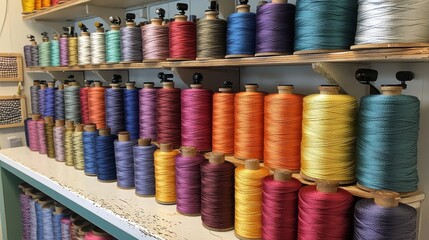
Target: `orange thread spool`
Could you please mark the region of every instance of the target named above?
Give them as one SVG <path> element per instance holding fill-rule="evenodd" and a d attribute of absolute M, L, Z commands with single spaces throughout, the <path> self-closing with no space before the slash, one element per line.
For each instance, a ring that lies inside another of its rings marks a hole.
<path fill-rule="evenodd" d="M 91 87 L 88 91 L 88 104 L 89 116 L 90 122 L 95 124 L 97 129 L 101 129 L 106 128 L 105 113 L 105 88 L 101 86 L 101 82 L 95 82 L 93 87 Z"/>
<path fill-rule="evenodd" d="M 51 5 L 51 0 L 42 0 L 41 5 L 42 8 L 49 8 Z"/>
<path fill-rule="evenodd" d="M 212 148 L 214 152 L 220 152 L 226 154 L 234 154 L 234 120 L 235 122 L 234 113 L 234 105 L 235 93 L 232 93 L 232 88 L 219 88 L 220 93 L 215 93 L 213 96 L 213 104 L 212 127 Z"/>
<path fill-rule="evenodd" d="M 265 97 L 264 110 L 264 163 L 268 168 L 275 169 L 288 169 L 294 171 L 299 171 L 300 167 L 301 144 L 302 130 L 303 95 L 293 94 L 294 87 L 290 85 L 285 86 L 278 86 L 279 94 L 271 94 Z"/>
<path fill-rule="evenodd" d="M 41 10 L 42 8 L 42 0 L 35 0 L 35 10 Z"/>
<path fill-rule="evenodd" d="M 263 145 L 264 111 L 264 98 L 265 94 L 261 92 L 257 92 L 258 84 L 246 84 L 246 92 L 236 94 L 235 101 L 235 125 L 234 148 L 234 157 L 241 159 L 254 159 L 263 160 Z"/>

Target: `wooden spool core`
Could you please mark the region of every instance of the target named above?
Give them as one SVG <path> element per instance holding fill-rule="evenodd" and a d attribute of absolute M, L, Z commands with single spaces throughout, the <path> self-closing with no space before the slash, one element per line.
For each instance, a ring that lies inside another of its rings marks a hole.
<path fill-rule="evenodd" d="M 334 181 L 317 180 L 316 183 L 316 190 L 320 192 L 327 193 L 334 193 L 338 191 L 338 189 L 339 183 Z"/>
<path fill-rule="evenodd" d="M 277 87 L 279 95 L 280 94 L 292 94 L 294 89 L 294 86 L 292 85 L 281 85 Z"/>
<path fill-rule="evenodd" d="M 126 27 L 129 28 L 135 28 L 136 27 L 136 23 L 134 21 L 132 22 L 126 22 Z"/>
<path fill-rule="evenodd" d="M 158 18 L 155 18 L 151 20 L 151 24 L 155 26 L 162 26 L 162 24 L 163 20 Z"/>
<path fill-rule="evenodd" d="M 63 85 L 62 83 L 58 85 L 58 90 L 64 90 L 64 83 Z"/>
<path fill-rule="evenodd" d="M 105 237 L 110 235 L 108 234 L 104 231 L 98 227 L 95 226 L 92 230 L 93 234 L 99 236 L 103 236 Z"/>
<path fill-rule="evenodd" d="M 209 156 L 209 162 L 212 164 L 221 164 L 225 162 L 225 155 L 223 153 L 217 152 L 211 152 Z"/>
<path fill-rule="evenodd" d="M 30 41 L 32 46 L 37 46 L 37 42 L 33 40 L 31 41 Z"/>
<path fill-rule="evenodd" d="M 382 86 L 381 89 L 382 95 L 388 96 L 397 95 L 401 95 L 403 89 L 402 86 Z"/>
<path fill-rule="evenodd" d="M 91 83 L 87 82 L 85 82 L 85 87 L 90 87 L 91 85 Z"/>
<path fill-rule="evenodd" d="M 72 82 L 68 84 L 70 85 L 68 86 L 80 86 L 78 82 Z"/>
<path fill-rule="evenodd" d="M 203 85 L 201 84 L 192 84 L 190 85 L 191 89 L 202 89 L 203 87 Z"/>
<path fill-rule="evenodd" d="M 246 92 L 257 92 L 257 90 L 259 86 L 256 84 L 246 84 L 245 86 Z"/>
<path fill-rule="evenodd" d="M 111 132 L 110 128 L 106 128 L 104 129 L 100 129 L 99 131 L 99 135 L 102 136 L 108 136 L 112 133 Z"/>
<path fill-rule="evenodd" d="M 67 121 L 66 122 L 66 129 L 69 129 L 74 130 L 74 122 L 69 120 Z"/>
<path fill-rule="evenodd" d="M 129 82 L 127 83 L 126 84 L 126 89 L 130 90 L 135 89 L 135 83 L 133 82 Z"/>
<path fill-rule="evenodd" d="M 114 89 L 120 89 L 120 84 L 116 83 L 112 83 L 114 84 L 110 84 L 111 88 Z"/>
<path fill-rule="evenodd" d="M 41 90 L 47 89 L 46 88 L 46 84 L 42 83 L 40 86 Z"/>
<path fill-rule="evenodd" d="M 287 0 L 272 0 L 272 3 L 275 4 L 287 4 Z"/>
<path fill-rule="evenodd" d="M 43 37 L 42 40 L 42 42 L 49 42 L 49 38 L 47 37 Z"/>
<path fill-rule="evenodd" d="M 90 33 L 88 32 L 81 32 L 81 36 L 90 36 Z"/>
<path fill-rule="evenodd" d="M 55 86 L 55 82 L 51 81 L 52 82 L 48 82 L 47 86 L 48 84 L 48 88 L 54 88 Z"/>
<path fill-rule="evenodd" d="M 218 15 L 216 11 L 207 11 L 209 12 L 205 12 L 205 18 L 208 20 L 214 20 L 218 19 Z"/>
<path fill-rule="evenodd" d="M 398 207 L 400 198 L 400 194 L 395 192 L 382 190 L 384 191 L 378 191 L 374 192 L 374 201 L 377 205 L 388 208 L 393 207 Z"/>
<path fill-rule="evenodd" d="M 174 82 L 163 82 L 162 85 L 163 83 L 163 88 L 166 89 L 173 89 L 174 87 Z"/>
<path fill-rule="evenodd" d="M 219 88 L 219 92 L 224 93 L 231 93 L 232 92 L 232 88 Z"/>
<path fill-rule="evenodd" d="M 102 83 L 98 81 L 97 81 L 95 82 L 94 83 L 94 87 L 101 87 L 102 85 Z"/>
<path fill-rule="evenodd" d="M 40 81 L 38 80 L 34 80 L 33 82 L 33 86 L 40 86 Z"/>
<path fill-rule="evenodd" d="M 84 130 L 87 132 L 92 132 L 96 131 L 96 125 L 94 124 L 87 124 L 84 126 Z"/>
<path fill-rule="evenodd" d="M 151 139 L 149 138 L 145 138 L 141 139 L 138 139 L 138 145 L 141 146 L 149 146 L 151 143 Z"/>
<path fill-rule="evenodd" d="M 152 82 L 145 82 L 143 86 L 144 86 L 145 89 L 153 89 L 154 87 L 154 83 Z"/>
<path fill-rule="evenodd" d="M 53 203 L 53 201 L 50 197 L 44 196 L 38 199 L 37 200 L 40 205 L 43 206 L 47 204 Z"/>
<path fill-rule="evenodd" d="M 55 122 L 55 126 L 58 127 L 63 127 L 65 125 L 65 121 L 63 120 L 56 120 Z"/>
<path fill-rule="evenodd" d="M 71 222 L 78 220 L 82 220 L 83 218 L 79 215 L 75 213 L 74 213 L 70 215 L 70 218 Z"/>
<path fill-rule="evenodd" d="M 67 208 L 60 204 L 56 202 L 55 201 L 54 207 L 55 205 L 55 213 L 57 214 L 61 214 L 67 210 Z"/>
<path fill-rule="evenodd" d="M 98 27 L 97 29 L 96 27 L 96 32 L 101 33 L 102 33 L 106 30 L 102 27 Z"/>
<path fill-rule="evenodd" d="M 286 182 L 290 180 L 292 177 L 292 171 L 285 169 L 276 169 L 274 172 L 274 179 L 278 181 Z"/>
<path fill-rule="evenodd" d="M 118 25 L 112 25 L 110 26 L 112 31 L 119 31 L 120 30 L 120 26 Z"/>
<path fill-rule="evenodd" d="M 184 146 L 182 147 L 181 148 L 181 153 L 183 157 L 193 157 L 197 155 L 197 151 L 195 147 L 191 146 Z"/>
<path fill-rule="evenodd" d="M 47 203 L 42 206 L 42 208 L 47 209 L 47 208 L 52 209 L 54 208 L 54 204 L 52 201 L 51 203 Z"/>
<path fill-rule="evenodd" d="M 40 192 L 36 189 L 34 189 L 27 192 L 29 194 L 26 194 L 32 197 L 32 198 L 36 200 L 37 199 L 45 197 L 45 195 L 41 192 Z"/>
<path fill-rule="evenodd" d="M 336 85 L 330 85 L 328 86 L 320 86 L 319 88 L 320 94 L 325 95 L 338 95 L 340 90 L 340 87 Z"/>
<path fill-rule="evenodd" d="M 260 169 L 260 164 L 258 159 L 248 159 L 250 160 L 245 160 L 245 169 L 250 170 L 256 170 Z"/>
<path fill-rule="evenodd" d="M 80 228 L 90 225 L 90 224 L 87 220 L 81 219 L 76 219 L 78 220 L 74 220 L 72 223 L 73 228 L 76 230 L 78 230 Z"/>
<path fill-rule="evenodd" d="M 129 132 L 125 131 L 122 131 L 118 133 L 118 141 L 122 142 L 126 142 L 130 141 L 130 136 Z"/>
<path fill-rule="evenodd" d="M 160 151 L 163 152 L 171 152 L 173 150 L 172 145 L 171 143 L 160 143 Z"/>
<path fill-rule="evenodd" d="M 48 116 L 46 117 L 45 118 L 45 123 L 48 124 L 53 125 L 54 124 L 54 120 L 53 117 L 49 116 Z"/>
<path fill-rule="evenodd" d="M 83 132 L 83 125 L 78 123 L 78 124 L 75 125 L 75 131 L 78 132 Z"/>
<path fill-rule="evenodd" d="M 236 8 L 236 11 L 239 12 L 250 12 L 250 5 L 244 4 L 240 4 L 242 5 L 238 5 Z"/>
<path fill-rule="evenodd" d="M 90 224 L 89 225 L 79 228 L 78 233 L 80 237 L 84 237 L 86 234 L 87 233 L 91 231 L 92 231 L 92 230 L 94 226 Z"/>
<path fill-rule="evenodd" d="M 41 117 L 41 115 L 39 114 L 33 114 L 32 116 L 32 120 L 35 121 L 39 120 Z"/>
<path fill-rule="evenodd" d="M 187 21 L 187 17 L 188 19 L 187 15 L 176 14 L 174 17 L 175 19 L 175 21 L 179 22 L 183 22 Z"/>

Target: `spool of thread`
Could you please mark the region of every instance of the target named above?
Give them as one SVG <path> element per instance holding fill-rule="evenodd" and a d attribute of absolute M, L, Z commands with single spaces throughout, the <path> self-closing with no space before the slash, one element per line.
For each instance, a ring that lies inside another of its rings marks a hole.
<path fill-rule="evenodd" d="M 173 150 L 172 144 L 168 143 L 160 143 L 160 149 L 156 150 L 154 154 L 155 185 L 156 191 L 155 200 L 160 204 L 168 205 L 176 203 L 176 184 L 175 163 L 175 159 L 179 152 L 178 150 Z"/>
<path fill-rule="evenodd" d="M 41 3 L 42 9 L 48 8 L 51 7 L 51 0 L 42 0 Z"/>
<path fill-rule="evenodd" d="M 45 113 L 45 103 L 46 105 L 45 96 L 46 86 L 45 81 L 41 81 L 40 84 L 40 89 L 38 90 L 39 102 L 39 110 L 42 117 Z"/>
<path fill-rule="evenodd" d="M 81 123 L 82 121 L 81 117 L 80 102 L 80 98 L 79 94 L 80 88 L 79 84 L 76 82 L 72 82 L 71 85 L 67 86 L 64 90 L 64 94 L 65 116 L 65 120 L 68 120 L 73 121 L 77 123 Z"/>
<path fill-rule="evenodd" d="M 101 129 L 106 127 L 105 112 L 105 88 L 102 87 L 102 83 L 97 81 L 95 83 L 94 81 L 94 86 L 89 89 L 88 94 L 88 98 L 89 118 L 90 122 L 94 123 L 95 124 L 97 129 Z"/>
<path fill-rule="evenodd" d="M 89 225 L 79 228 L 77 234 L 78 232 L 78 235 L 77 239 L 80 240 L 84 240 L 87 233 L 91 232 L 94 227 L 94 225 L 90 224 Z"/>
<path fill-rule="evenodd" d="M 32 118 L 26 118 L 24 121 L 24 127 L 25 135 L 25 139 L 26 143 L 25 141 L 26 146 L 30 147 L 29 146 L 30 142 L 29 140 L 29 137 L 28 124 L 31 119 Z"/>
<path fill-rule="evenodd" d="M 35 203 L 36 209 L 37 229 L 37 238 L 40 239 L 44 239 L 45 230 L 43 229 L 47 228 L 47 232 L 51 234 L 52 234 L 52 217 L 50 220 L 51 224 L 46 226 L 44 224 L 45 215 L 43 212 L 43 208 L 50 206 L 53 202 L 53 200 L 48 197 L 41 197 L 43 198 L 38 198 L 36 202 Z M 51 216 L 52 211 L 51 209 L 48 210 Z"/>
<path fill-rule="evenodd" d="M 201 217 L 204 227 L 214 231 L 228 231 L 234 229 L 234 172 L 235 168 L 234 164 L 225 161 L 224 154 L 212 152 L 209 157 L 209 160 L 203 161 L 201 164 Z"/>
<path fill-rule="evenodd" d="M 106 48 L 105 37 L 104 28 L 98 24 L 97 26 L 96 24 L 96 32 L 92 33 L 90 37 L 91 39 L 91 63 L 94 64 L 101 64 L 105 62 L 106 54 Z"/>
<path fill-rule="evenodd" d="M 354 0 L 345 2 L 332 0 L 327 1 L 323 0 L 299 0 L 296 5 L 295 28 L 295 50 L 295 54 L 314 53 L 338 51 L 348 50 L 354 41 L 356 29 L 356 24 L 358 1 Z"/>
<path fill-rule="evenodd" d="M 84 170 L 86 175 L 91 176 L 96 176 L 97 174 L 96 161 L 97 163 L 96 156 L 96 138 L 98 134 L 98 130 L 97 132 L 96 127 L 94 124 L 89 124 L 84 126 L 84 130 L 82 137 L 84 156 Z"/>
<path fill-rule="evenodd" d="M 37 132 L 39 144 L 38 142 L 38 150 L 40 154 L 47 154 L 47 146 L 45 132 L 45 121 L 42 119 L 40 119 L 36 121 Z"/>
<path fill-rule="evenodd" d="M 236 7 L 237 12 L 230 15 L 227 20 L 227 32 L 226 36 L 227 42 L 226 54 L 225 58 L 229 58 L 250 57 L 254 56 L 255 52 L 256 30 L 256 14 L 250 12 L 250 6 L 246 4 L 241 4 Z"/>
<path fill-rule="evenodd" d="M 78 37 L 78 64 L 81 65 L 86 65 L 91 64 L 91 42 L 90 33 L 85 31 L 82 31 L 81 34 L 82 35 Z"/>
<path fill-rule="evenodd" d="M 80 88 L 79 92 L 81 116 L 83 125 L 84 124 L 89 124 L 90 122 L 89 117 L 88 96 L 88 92 L 90 88 L 90 85 L 91 83 L 87 81 L 84 88 Z"/>
<path fill-rule="evenodd" d="M 258 6 L 256 16 L 256 52 L 255 56 L 267 56 L 291 54 L 294 48 L 295 26 L 295 5 L 291 4 L 288 4 L 286 0 L 275 0 L 270 3 L 266 3 Z"/>
<path fill-rule="evenodd" d="M 360 240 L 393 239 L 391 240 L 402 239 L 417 239 L 417 232 L 416 228 L 417 224 L 417 211 L 412 207 L 398 202 L 401 196 L 397 193 L 385 191 L 377 191 L 375 194 L 375 199 L 363 199 L 357 202 L 354 209 L 354 239 Z"/>
<path fill-rule="evenodd" d="M 55 67 L 60 66 L 60 55 L 59 38 L 57 34 L 54 34 L 53 40 L 51 40 L 51 63 L 50 65 Z"/>
<path fill-rule="evenodd" d="M 74 66 L 78 65 L 78 39 L 76 36 L 72 36 L 70 37 L 69 38 L 68 46 L 69 56 L 69 66 Z"/>
<path fill-rule="evenodd" d="M 218 18 L 218 12 L 215 10 L 207 10 L 205 13 L 205 19 L 200 19 L 197 23 L 197 60 L 218 59 L 224 59 L 226 52 L 226 33 L 227 21 Z"/>
<path fill-rule="evenodd" d="M 61 2 L 62 3 L 65 1 L 63 0 L 51 0 L 51 6 L 55 6 L 59 4 Z"/>
<path fill-rule="evenodd" d="M 333 239 L 350 239 L 352 235 L 353 207 L 354 200 L 352 194 L 342 189 L 338 189 L 338 183 L 326 181 L 318 181 L 316 186 L 307 186 L 300 188 L 298 196 L 298 240 Z M 329 232 L 325 230 L 329 228 Z"/>
<path fill-rule="evenodd" d="M 39 53 L 38 46 L 36 42 L 33 42 L 36 44 L 31 46 L 31 52 L 32 66 L 39 66 Z"/>
<path fill-rule="evenodd" d="M 356 174 L 358 181 L 358 186 L 367 190 L 380 190 L 384 189 L 402 193 L 416 191 L 418 187 L 417 160 L 417 144 L 419 132 L 420 102 L 418 98 L 413 96 L 401 95 L 402 86 L 381 86 L 382 95 L 365 96 L 361 99 L 359 115 L 359 131 L 357 142 L 357 161 Z"/>
<path fill-rule="evenodd" d="M 262 160 L 263 158 L 263 143 L 264 121 L 264 98 L 265 94 L 261 92 L 257 92 L 258 84 L 246 84 L 246 92 L 237 93 L 235 97 L 235 117 L 234 150 L 234 157 L 241 159 L 253 159 L 251 158 Z"/>
<path fill-rule="evenodd" d="M 261 213 L 262 207 L 262 191 L 261 187 L 264 178 L 269 175 L 269 170 L 264 167 L 260 167 L 259 160 L 255 159 L 246 160 L 244 166 L 240 166 L 235 169 L 235 235 L 240 239 L 260 239 L 262 235 Z"/>
<path fill-rule="evenodd" d="M 49 39 L 47 36 L 45 36 L 41 39 L 43 39 L 43 42 L 38 45 L 39 55 L 39 66 L 43 67 L 47 67 L 50 66 L 51 62 L 51 58 L 50 60 L 51 54 L 51 47 Z"/>
<path fill-rule="evenodd" d="M 121 60 L 121 38 L 120 25 L 116 24 L 113 24 L 110 26 L 111 30 L 106 32 L 106 62 L 109 63 L 119 63 Z"/>
<path fill-rule="evenodd" d="M 84 170 L 84 159 L 83 142 L 82 137 L 83 139 L 83 125 L 81 124 L 76 124 L 74 133 L 73 134 L 73 148 L 74 158 L 73 156 L 74 161 L 74 165 L 75 169 L 80 170 Z"/>
<path fill-rule="evenodd" d="M 129 82 L 127 83 L 126 84 L 126 88 L 124 91 L 124 106 L 125 130 L 129 132 L 130 134 L 130 138 L 133 140 L 137 140 L 139 137 L 139 90 L 135 88 L 135 82 Z"/>
<path fill-rule="evenodd" d="M 149 138 L 153 140 L 157 140 L 157 117 L 156 115 L 157 111 L 156 107 L 157 101 L 157 90 L 154 86 L 154 82 L 144 82 L 144 88 L 139 91 L 139 114 L 140 138 Z"/>
<path fill-rule="evenodd" d="M 24 47 L 23 46 L 24 56 L 26 67 L 32 67 L 33 65 L 32 60 L 31 49 L 31 45 L 26 45 Z"/>
<path fill-rule="evenodd" d="M 85 240 L 113 240 L 114 238 L 105 232 L 101 229 L 97 227 L 94 227 L 91 232 L 88 232 L 85 236 Z"/>
<path fill-rule="evenodd" d="M 55 158 L 55 151 L 54 138 L 54 134 L 53 130 L 55 125 L 54 122 L 53 117 L 45 117 L 45 132 L 46 140 L 47 152 L 47 156 L 50 158 Z"/>
<path fill-rule="evenodd" d="M 31 235 L 31 239 L 33 239 L 37 238 L 38 234 L 38 229 L 40 228 L 38 225 L 36 207 L 36 203 L 38 199 L 44 197 L 44 194 L 35 189 L 31 190 L 26 193 L 31 196 L 30 203 L 30 223 Z"/>
<path fill-rule="evenodd" d="M 74 158 L 73 139 L 74 132 L 75 128 L 74 122 L 72 121 L 67 121 L 66 124 L 64 141 L 65 163 L 68 166 L 74 166 L 74 162 L 75 162 Z"/>
<path fill-rule="evenodd" d="M 304 97 L 303 104 L 302 138 L 301 147 L 301 174 L 304 179 L 313 181 L 317 179 L 336 181 L 342 184 L 349 184 L 355 182 L 355 149 L 356 129 L 357 101 L 354 97 L 346 95 L 339 95 L 339 86 L 319 86 L 320 94 L 315 94 Z M 322 116 L 330 116 L 328 118 Z"/>
<path fill-rule="evenodd" d="M 55 82 L 48 82 L 48 86 L 44 91 L 44 102 L 45 100 L 44 107 L 44 111 L 43 115 L 46 117 L 55 117 Z"/>
<path fill-rule="evenodd" d="M 33 114 L 38 114 L 40 113 L 39 106 L 39 99 L 40 81 L 38 80 L 34 80 L 33 82 L 33 86 L 30 87 L 31 105 L 31 109 Z"/>
<path fill-rule="evenodd" d="M 62 84 L 60 84 L 56 90 L 55 88 L 55 118 L 61 120 L 65 120 L 65 116 L 64 101 L 64 85 Z"/>
<path fill-rule="evenodd" d="M 141 29 L 137 28 L 134 20 L 127 19 L 126 26 L 127 27 L 121 28 L 121 46 L 122 62 L 127 63 L 138 62 L 142 62 L 143 59 L 142 54 L 142 42 Z"/>
<path fill-rule="evenodd" d="M 64 216 L 61 220 L 61 234 L 62 238 L 60 239 L 64 240 L 67 239 L 71 239 L 70 226 L 71 228 L 71 220 L 69 216 L 65 217 Z"/>
<path fill-rule="evenodd" d="M 212 143 L 212 96 L 213 94 L 211 90 L 203 89 L 203 84 L 197 83 L 199 84 L 191 84 L 191 89 L 186 89 L 181 92 L 181 141 L 183 146 L 195 146 L 198 151 L 207 151 L 211 149 Z"/>
<path fill-rule="evenodd" d="M 194 60 L 196 57 L 196 24 L 193 22 L 187 21 L 187 15 L 177 14 L 175 16 L 175 21 L 171 22 L 169 28 L 169 58 L 166 60 Z"/>
<path fill-rule="evenodd" d="M 232 88 L 223 87 L 219 89 L 219 93 L 213 93 L 213 106 L 212 129 L 212 148 L 214 152 L 219 152 L 227 154 L 234 154 L 234 124 L 235 120 L 234 115 L 235 110 L 234 105 L 235 93 L 232 92 Z"/>
<path fill-rule="evenodd" d="M 51 204 L 47 204 L 42 207 L 42 211 L 43 231 L 43 239 L 54 239 L 54 231 L 52 215 L 53 213 L 54 207 L 53 203 L 49 203 Z"/>
<path fill-rule="evenodd" d="M 96 147 L 96 155 L 95 155 L 97 163 L 96 162 L 97 176 L 98 180 L 102 182 L 114 182 L 117 178 L 116 173 L 116 169 L 114 147 L 114 142 L 117 138 L 116 135 L 111 134 L 110 129 L 99 129 L 99 136 L 97 136 L 95 141 Z"/>
<path fill-rule="evenodd" d="M 355 44 L 363 44 L 376 45 L 373 47 L 388 47 L 388 44 L 397 43 L 411 46 L 415 43 L 427 43 L 429 36 L 429 24 L 428 13 L 429 3 L 425 1 L 416 1 L 408 3 L 402 1 L 394 0 L 387 2 L 375 2 L 363 0 L 359 2 L 357 18 L 357 29 L 356 33 Z"/>
<path fill-rule="evenodd" d="M 34 0 L 35 2 L 35 10 L 41 10 L 42 8 L 42 0 Z"/>
<path fill-rule="evenodd" d="M 20 207 L 21 209 L 21 213 L 22 233 L 22 239 L 27 240 L 31 239 L 31 232 L 30 205 L 31 197 L 23 192 L 21 192 L 19 196 Z"/>
<path fill-rule="evenodd" d="M 274 169 L 287 169 L 298 172 L 300 168 L 302 127 L 303 95 L 295 94 L 293 92 L 294 87 L 291 85 L 285 85 L 281 86 L 278 86 L 278 94 L 272 94 L 265 96 L 264 109 L 264 165 L 269 168 Z"/>
<path fill-rule="evenodd" d="M 72 221 L 71 227 L 71 231 L 72 239 L 74 240 L 78 240 L 80 239 L 79 230 L 83 228 L 90 225 L 91 224 L 87 221 L 83 219 L 79 219 L 79 220 Z"/>
<path fill-rule="evenodd" d="M 144 197 L 151 197 L 155 196 L 155 186 L 154 163 L 154 153 L 157 148 L 153 143 L 152 145 L 150 139 L 144 138 L 146 139 L 138 139 L 138 145 L 133 146 L 134 166 L 134 172 L 136 195 Z"/>
<path fill-rule="evenodd" d="M 37 123 L 40 119 L 41 115 L 39 114 L 33 114 L 32 117 L 32 121 L 31 119 L 28 123 L 29 139 L 29 147 L 31 151 L 39 152 L 39 139 Z"/>
<path fill-rule="evenodd" d="M 35 8 L 35 0 L 23 0 L 21 1 L 22 3 L 22 14 L 28 14 L 34 12 Z"/>
<path fill-rule="evenodd" d="M 163 82 L 163 88 L 157 91 L 156 102 L 156 116 L 157 122 L 156 126 L 157 132 L 157 141 L 161 143 L 171 142 L 173 147 L 181 147 L 181 98 L 181 90 L 174 87 L 174 82 Z"/>
<path fill-rule="evenodd" d="M 169 28 L 167 25 L 163 25 L 163 19 L 159 18 L 155 18 L 151 20 L 151 24 L 146 25 L 142 27 L 142 31 L 143 51 L 143 56 L 144 62 L 152 62 L 163 61 L 169 57 Z"/>
<path fill-rule="evenodd" d="M 56 120 L 55 122 L 55 126 L 53 130 L 54 136 L 54 137 L 55 157 L 56 161 L 64 162 L 65 160 L 65 133 L 64 120 Z"/>
<path fill-rule="evenodd" d="M 199 216 L 201 212 L 201 172 L 200 165 L 205 159 L 203 155 L 197 154 L 197 149 L 194 147 L 187 147 L 183 146 L 185 147 L 181 147 L 181 154 L 177 155 L 176 158 L 175 168 L 176 174 L 176 189 L 177 205 L 176 210 L 181 214 L 191 216 Z"/>
<path fill-rule="evenodd" d="M 55 210 L 52 217 L 53 226 L 54 232 L 53 230 L 54 240 L 60 240 L 62 239 L 62 235 L 61 222 L 62 218 L 63 218 L 68 215 L 68 212 L 66 208 L 56 203 L 55 206 Z"/>
<path fill-rule="evenodd" d="M 298 213 L 298 192 L 302 185 L 300 181 L 292 177 L 292 171 L 288 170 L 274 170 L 274 176 L 269 176 L 264 178 L 262 186 L 262 239 L 297 239 L 297 231 L 298 221 L 297 217 Z"/>
<path fill-rule="evenodd" d="M 63 66 L 68 66 L 69 64 L 69 46 L 68 48 L 69 42 L 68 35 L 66 34 L 62 34 L 60 40 L 59 38 L 60 50 L 60 65 Z"/>
<path fill-rule="evenodd" d="M 124 131 L 118 133 L 118 140 L 114 141 L 114 146 L 116 162 L 117 186 L 123 189 L 130 189 L 134 188 L 134 171 L 133 150 L 133 146 L 137 144 L 135 141 L 130 139 L 130 135 L 129 132 Z"/>
<path fill-rule="evenodd" d="M 124 91 L 120 88 L 120 84 L 113 83 L 110 84 L 111 88 L 106 89 L 105 97 L 106 115 L 106 123 L 107 127 L 111 129 L 112 134 L 117 134 L 125 129 L 124 103 Z"/>

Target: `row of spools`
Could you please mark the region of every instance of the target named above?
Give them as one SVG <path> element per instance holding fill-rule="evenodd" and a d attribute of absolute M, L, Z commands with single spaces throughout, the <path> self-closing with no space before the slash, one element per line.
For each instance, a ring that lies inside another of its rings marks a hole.
<path fill-rule="evenodd" d="M 70 26 L 67 32 L 59 36 L 55 35 L 53 40 L 49 41 L 47 34 L 43 34 L 43 42 L 37 45 L 33 37 L 30 37 L 32 44 L 24 47 L 27 66 L 69 66 L 111 63 L 124 63 L 148 61 L 209 59 L 240 57 L 279 55 L 301 53 L 329 52 L 348 49 L 354 44 L 370 47 L 385 47 L 389 43 L 407 44 L 411 46 L 427 42 L 429 38 L 428 22 L 426 16 L 427 3 L 408 4 L 396 0 L 389 4 L 378 4 L 371 1 L 360 1 L 354 0 L 345 2 L 339 1 L 320 1 L 298 0 L 295 6 L 283 0 L 273 0 L 272 3 L 267 3 L 257 6 L 257 14 L 249 12 L 250 7 L 246 1 L 241 1 L 237 8 L 237 12 L 228 17 L 228 22 L 218 18 L 217 4 L 214 0 L 209 9 L 205 12 L 206 18 L 195 22 L 193 17 L 189 22 L 185 12 L 187 4 L 178 4 L 178 8 L 181 12 L 175 16 L 174 20 L 164 20 L 165 10 L 157 9 L 159 17 L 152 19 L 150 23 L 143 23 L 141 27 L 135 24 L 135 14 L 126 14 L 126 27 L 121 27 L 121 20 L 117 17 L 111 17 L 111 27 L 109 31 L 105 31 L 102 24 L 96 22 L 97 31 L 90 34 L 84 24 L 79 24 L 82 31 L 78 38 Z M 383 18 L 387 15 L 398 20 L 384 24 Z M 397 19 L 401 16 L 403 10 L 407 15 Z M 419 15 L 422 19 L 411 18 Z"/>

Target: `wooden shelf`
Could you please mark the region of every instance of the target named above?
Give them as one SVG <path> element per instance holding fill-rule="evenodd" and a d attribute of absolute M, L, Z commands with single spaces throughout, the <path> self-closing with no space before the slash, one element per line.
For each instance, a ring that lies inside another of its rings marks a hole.
<path fill-rule="evenodd" d="M 242 67 L 251 66 L 255 67 L 262 66 L 296 65 L 303 64 L 309 64 L 317 62 L 336 63 L 355 63 L 378 62 L 429 62 L 429 48 L 402 48 L 382 49 L 370 50 L 350 51 L 330 53 L 311 54 L 301 55 L 290 55 L 267 57 L 259 57 L 228 59 L 220 59 L 196 61 L 166 61 L 155 63 L 106 64 L 98 65 L 92 65 L 68 67 L 27 67 L 26 72 L 44 72 L 49 71 L 53 72 L 74 71 L 107 70 L 141 69 L 154 68 L 196 68 L 219 67 Z"/>
<path fill-rule="evenodd" d="M 19 216 L 18 181 L 9 180 L 17 177 L 23 180 L 103 229 L 118 239 L 231 239 L 235 239 L 233 231 L 223 232 L 212 232 L 203 227 L 200 217 L 189 217 L 178 214 L 175 205 L 161 205 L 156 203 L 154 198 L 144 198 L 136 196 L 134 190 L 123 190 L 118 188 L 116 183 L 101 183 L 94 177 L 86 176 L 83 172 L 49 158 L 36 152 L 32 152 L 26 147 L 20 147 L 0 150 L 0 162 L 3 192 L 0 196 L 11 199 L 0 200 L 1 205 L 0 209 L 7 219 L 7 233 L 3 232 L 3 239 L 18 239 L 16 233 L 21 232 L 19 228 L 12 232 L 11 228 L 17 228 L 21 225 Z M 16 192 L 13 194 L 5 194 L 5 188 Z"/>

